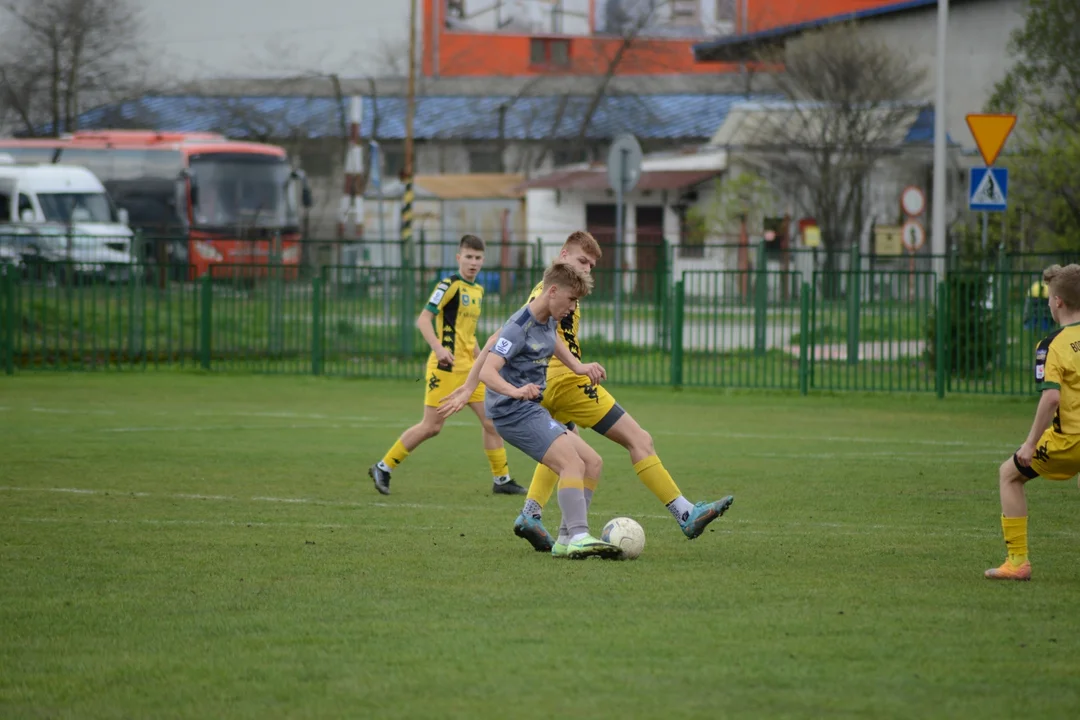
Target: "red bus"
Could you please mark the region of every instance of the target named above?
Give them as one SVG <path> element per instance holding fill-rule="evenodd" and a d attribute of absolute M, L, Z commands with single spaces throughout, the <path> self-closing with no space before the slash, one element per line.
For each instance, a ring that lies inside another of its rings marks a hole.
<path fill-rule="evenodd" d="M 221 134 L 146 131 L 106 130 L 77 132 L 56 138 L 0 139 L 0 152 L 11 155 L 17 163 L 61 163 L 86 167 L 102 181 L 116 205 L 127 210 L 131 227 L 141 230 L 146 241 L 146 261 L 190 267 L 190 277 L 202 276 L 214 265 L 261 265 L 273 262 L 295 267 L 301 262 L 300 206 L 311 207 L 311 192 L 304 174 L 290 165 L 285 149 L 272 145 L 228 140 Z"/>

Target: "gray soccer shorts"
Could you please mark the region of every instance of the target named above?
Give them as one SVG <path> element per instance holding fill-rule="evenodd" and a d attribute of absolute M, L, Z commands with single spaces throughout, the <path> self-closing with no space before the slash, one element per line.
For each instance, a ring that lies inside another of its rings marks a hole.
<path fill-rule="evenodd" d="M 492 420 L 498 434 L 507 442 L 539 463 L 556 439 L 567 432 L 567 427 L 552 418 L 549 412 L 536 402 L 522 401 L 516 403 L 512 411 Z"/>

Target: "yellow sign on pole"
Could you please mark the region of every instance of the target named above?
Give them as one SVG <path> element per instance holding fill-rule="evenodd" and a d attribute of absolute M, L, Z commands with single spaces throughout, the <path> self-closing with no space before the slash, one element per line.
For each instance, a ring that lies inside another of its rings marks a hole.
<path fill-rule="evenodd" d="M 1008 137 L 1015 125 L 1017 119 L 1015 114 L 967 114 L 966 119 L 967 123 L 987 167 L 992 165 L 1000 153 Z"/>
<path fill-rule="evenodd" d="M 803 229 L 803 247 L 813 248 L 821 246 L 821 235 L 820 228 L 816 226 L 808 226 Z"/>
<path fill-rule="evenodd" d="M 875 254 L 881 256 L 895 256 L 902 254 L 902 228 L 899 226 L 875 226 L 874 231 Z"/>

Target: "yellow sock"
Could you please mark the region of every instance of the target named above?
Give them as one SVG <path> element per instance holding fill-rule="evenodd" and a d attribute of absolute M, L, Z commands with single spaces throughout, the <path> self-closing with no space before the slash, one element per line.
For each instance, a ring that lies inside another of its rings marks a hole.
<path fill-rule="evenodd" d="M 673 479 L 663 466 L 661 461 L 657 455 L 652 455 L 634 464 L 634 469 L 643 484 L 666 506 L 681 496 L 681 492 Z"/>
<path fill-rule="evenodd" d="M 505 447 L 492 450 L 485 450 L 491 469 L 493 477 L 497 478 L 509 475 L 509 471 Z"/>
<path fill-rule="evenodd" d="M 584 489 L 594 493 L 598 486 L 599 481 L 600 480 L 586 477 L 583 482 Z"/>
<path fill-rule="evenodd" d="M 409 452 L 404 446 L 399 438 L 383 458 L 383 462 L 392 470 L 396 469 L 408 456 Z"/>
<path fill-rule="evenodd" d="M 1009 562 L 1015 566 L 1019 566 L 1028 560 L 1027 529 L 1027 517 L 1008 518 L 1003 515 L 1001 521 L 1004 537 L 1006 543 Z"/>
<path fill-rule="evenodd" d="M 529 487 L 527 499 L 532 500 L 539 504 L 541 507 L 545 506 L 559 481 L 559 476 L 553 470 L 542 464 L 537 464 L 533 477 Z"/>

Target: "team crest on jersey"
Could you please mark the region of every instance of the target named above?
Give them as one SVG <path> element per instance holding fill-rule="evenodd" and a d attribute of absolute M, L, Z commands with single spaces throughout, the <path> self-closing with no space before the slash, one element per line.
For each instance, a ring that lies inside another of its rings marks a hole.
<path fill-rule="evenodd" d="M 461 293 L 461 302 L 464 307 L 470 305 L 471 300 L 469 294 Z"/>

